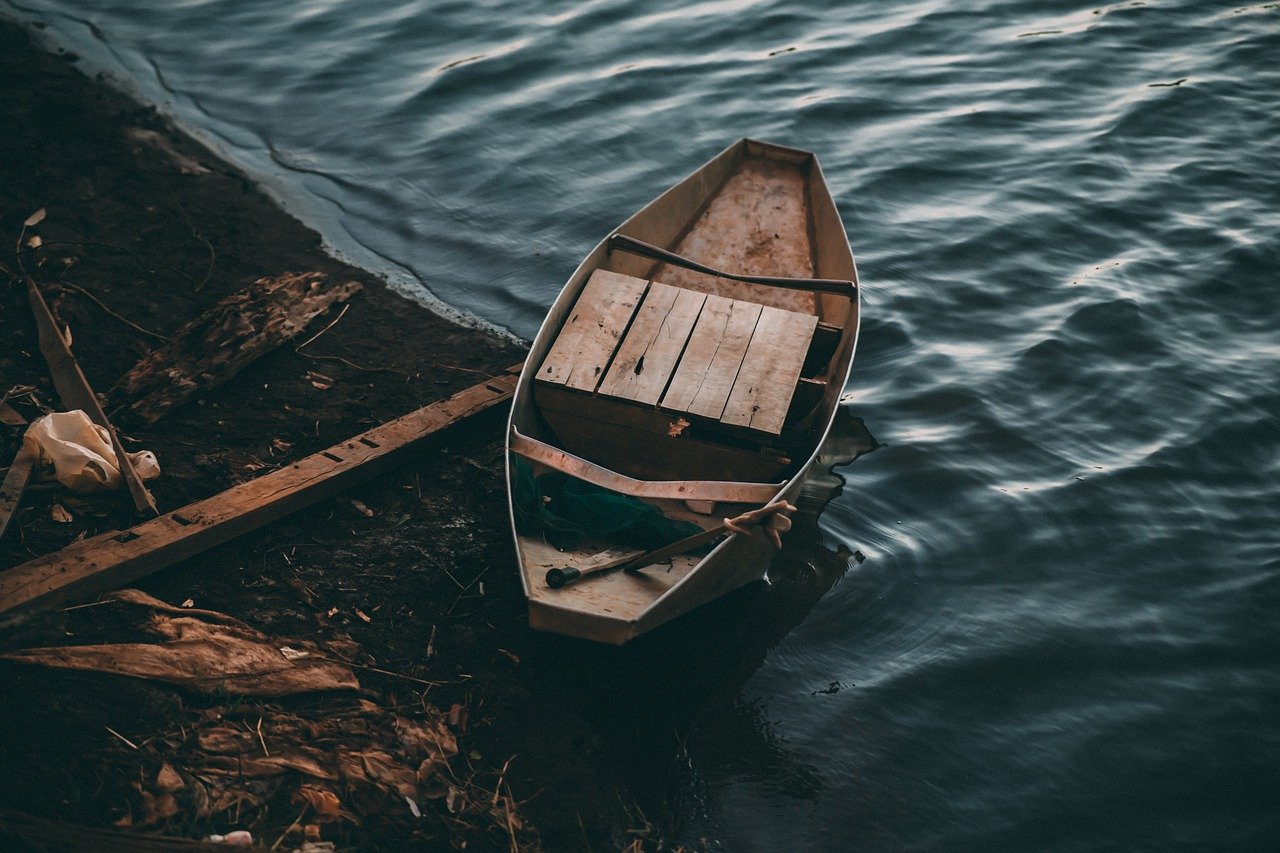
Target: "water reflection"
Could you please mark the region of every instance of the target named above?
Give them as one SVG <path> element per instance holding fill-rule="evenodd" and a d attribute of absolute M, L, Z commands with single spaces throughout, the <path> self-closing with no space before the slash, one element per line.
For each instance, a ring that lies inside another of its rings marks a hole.
<path fill-rule="evenodd" d="M 784 797 L 815 801 L 825 786 L 821 768 L 791 756 L 786 741 L 775 733 L 766 702 L 742 699 L 742 687 L 774 648 L 862 556 L 843 543 L 828 544 L 817 522 L 824 507 L 842 491 L 845 481 L 838 471 L 879 446 L 862 421 L 841 407 L 813 471 L 803 485 L 792 530 L 770 568 L 768 582 L 755 583 L 691 613 L 619 649 L 560 637 L 539 635 L 531 664 L 541 665 L 537 704 L 582 713 L 580 718 L 559 717 L 558 728 L 564 736 L 583 736 L 592 741 L 593 757 L 583 771 L 595 776 L 591 798 L 614 832 L 613 843 L 627 843 L 629 830 L 654 840 L 693 840 L 713 824 L 715 792 L 706 779 L 744 773 L 765 781 L 768 789 Z"/>

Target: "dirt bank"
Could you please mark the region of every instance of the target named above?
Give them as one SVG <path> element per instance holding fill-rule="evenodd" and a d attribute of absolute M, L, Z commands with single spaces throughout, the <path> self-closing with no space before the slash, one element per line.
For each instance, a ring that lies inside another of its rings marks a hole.
<path fill-rule="evenodd" d="M 473 733 L 482 726 L 485 684 L 504 678 L 516 664 L 494 633 L 518 629 L 522 614 L 505 535 L 497 411 L 448 434 L 411 467 L 147 579 L 141 586 L 164 601 L 221 611 L 277 638 L 316 641 L 356 665 L 362 692 L 268 701 L 193 693 L 120 677 L 72 674 L 13 664 L 0 664 L 0 807 L 80 825 L 196 838 L 246 827 L 261 841 L 300 844 L 305 834 L 360 848 L 536 846 L 537 832 L 504 812 L 519 809 L 498 782 L 507 755 L 477 751 Z M 43 52 L 20 27 L 0 22 L 0 262 L 30 271 L 72 331 L 75 351 L 95 389 L 105 391 L 146 352 L 218 300 L 264 276 L 315 270 L 364 285 L 339 322 L 300 352 L 288 344 L 151 427 L 125 422 L 128 446 L 154 450 L 164 471 L 152 488 L 162 512 L 208 496 L 497 374 L 523 357 L 514 345 L 448 322 L 388 290 L 377 278 L 326 256 L 316 235 L 284 213 L 245 178 L 148 109 L 78 71 L 72 58 Z M 278 755 L 298 748 L 300 719 L 327 750 L 375 751 L 407 764 L 420 760 L 397 734 L 397 720 L 445 726 L 460 751 L 420 798 L 421 817 L 378 784 L 328 783 L 292 768 L 267 778 L 201 779 L 202 729 L 263 721 L 261 749 Z M 0 547 L 0 570 L 131 521 L 123 500 L 79 500 L 47 483 L 30 489 Z M 22 288 L 6 275 L 0 293 L 0 392 L 27 419 L 56 402 Z M 0 638 L 4 648 L 139 640 L 137 616 L 118 604 L 48 614 Z M 307 785 L 325 787 L 340 798 L 341 814 L 296 792 Z M 13 458 L 22 429 L 0 426 L 0 467 Z M 45 219 L 24 232 L 23 221 L 42 208 Z M 69 523 L 51 517 L 55 503 L 71 513 Z M 317 720 L 343 720 L 342 726 L 320 732 Z M 311 326 L 314 333 L 338 315 L 333 310 Z"/>

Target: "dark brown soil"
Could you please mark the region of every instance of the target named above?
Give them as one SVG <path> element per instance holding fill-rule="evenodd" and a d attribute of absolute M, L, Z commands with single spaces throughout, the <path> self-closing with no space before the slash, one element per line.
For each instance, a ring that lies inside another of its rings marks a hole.
<path fill-rule="evenodd" d="M 21 28 L 0 22 L 0 264 L 34 276 L 73 335 L 75 351 L 94 389 L 105 391 L 157 341 L 124 321 L 165 337 L 220 299 L 266 275 L 314 270 L 365 285 L 340 321 L 300 353 L 288 344 L 147 429 L 120 418 L 128 447 L 154 450 L 163 468 L 152 489 L 162 512 L 211 495 L 501 372 L 523 357 L 519 348 L 486 334 L 457 326 L 393 293 L 379 279 L 326 256 L 316 235 L 280 210 L 240 173 L 222 163 L 155 113 L 77 70 L 72 60 L 38 50 Z M 413 466 L 147 579 L 141 586 L 162 599 L 224 611 L 274 635 L 338 642 L 366 669 L 359 669 L 364 698 L 393 715 L 433 719 L 457 703 L 470 719 L 452 719 L 462 752 L 452 763 L 457 778 L 494 789 L 508 755 L 476 752 L 471 733 L 483 725 L 482 692 L 516 665 L 496 647 L 493 624 L 517 627 L 524 617 L 511 565 L 500 476 L 499 411 L 452 430 Z M 64 673 L 3 663 L 0 667 L 0 807 L 92 827 L 126 824 L 139 831 L 196 837 L 246 827 L 269 845 L 297 819 L 299 806 L 287 795 L 307 780 L 290 776 L 237 813 L 202 814 L 188 802 L 176 815 L 155 819 L 146 802 L 161 760 L 181 761 L 184 733 L 212 714 L 267 720 L 347 713 L 360 696 L 323 696 L 266 703 L 196 695 L 131 679 Z M 424 818 L 414 819 L 404 801 L 346 803 L 360 819 L 324 824 L 323 837 L 362 849 L 420 847 L 537 845 L 536 831 L 498 826 L 482 808 L 449 810 L 443 798 L 423 803 Z M 119 496 L 80 500 L 47 483 L 34 483 L 0 545 L 0 570 L 132 520 L 131 507 Z M 0 274 L 0 396 L 15 388 L 10 404 L 30 420 L 57 403 L 20 282 Z M 0 637 L 2 647 L 139 640 L 122 607 L 108 604 L 44 615 Z M 17 451 L 22 429 L 0 426 L 0 467 Z M 68 524 L 50 517 L 55 501 L 72 513 Z M 379 741 L 377 731 L 353 737 L 353 747 Z M 44 221 L 24 230 L 23 220 L 43 208 Z M 336 310 L 314 322 L 308 336 L 336 317 Z"/>

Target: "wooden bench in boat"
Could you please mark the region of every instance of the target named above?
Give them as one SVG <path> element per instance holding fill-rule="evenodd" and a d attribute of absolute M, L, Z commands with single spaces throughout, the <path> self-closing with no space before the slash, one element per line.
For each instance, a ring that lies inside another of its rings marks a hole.
<path fill-rule="evenodd" d="M 821 384 L 802 378 L 819 323 L 816 316 L 676 287 L 604 270 L 594 271 L 536 373 L 535 396 L 540 410 L 567 449 L 634 475 L 669 479 L 676 470 L 684 476 L 712 479 L 772 479 L 789 463 L 784 453 L 769 447 L 785 428 L 798 388 Z"/>

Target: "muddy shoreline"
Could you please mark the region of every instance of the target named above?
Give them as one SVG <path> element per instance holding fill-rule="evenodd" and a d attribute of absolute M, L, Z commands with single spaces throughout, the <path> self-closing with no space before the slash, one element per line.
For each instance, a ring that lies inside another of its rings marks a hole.
<path fill-rule="evenodd" d="M 276 638 L 296 638 L 343 651 L 359 672 L 360 694 L 234 701 L 114 676 L 72 673 L 0 663 L 6 699 L 0 712 L 0 807 L 83 827 L 194 838 L 248 828 L 259 842 L 300 845 L 306 832 L 347 849 L 538 846 L 533 825 L 501 826 L 478 801 L 495 794 L 507 755 L 477 748 L 487 685 L 508 677 L 517 655 L 501 651 L 497 636 L 519 630 L 522 604 L 510 565 L 501 484 L 500 411 L 461 425 L 431 445 L 416 464 L 148 578 L 137 585 L 162 601 L 218 610 Z M 0 21 L 0 114 L 7 132 L 0 138 L 0 235 L 6 267 L 30 271 L 73 334 L 74 349 L 94 389 L 104 392 L 146 352 L 215 302 L 265 276 L 316 270 L 363 286 L 339 321 L 300 352 L 295 345 L 336 319 L 333 309 L 301 336 L 152 426 L 122 422 L 129 447 L 154 450 L 163 469 L 152 489 L 162 512 L 212 495 L 471 385 L 520 361 L 523 353 L 508 341 L 454 324 L 396 294 L 374 276 L 328 257 L 317 236 L 281 210 L 253 184 L 151 110 L 77 70 L 73 57 L 49 54 L 19 26 Z M 313 781 L 294 771 L 260 782 L 234 811 L 190 800 L 198 780 L 184 768 L 195 744 L 181 735 L 212 720 L 266 719 L 262 749 L 289 750 L 286 720 L 361 717 L 376 721 L 339 741 L 396 755 L 391 718 L 446 725 L 459 746 L 449 774 L 470 781 L 453 800 L 422 798 L 422 818 L 369 785 L 365 800 L 341 803 L 349 819 L 298 814 L 297 788 Z M 116 498 L 79 499 L 50 483 L 33 484 L 0 545 L 0 570 L 130 522 L 132 509 Z M 22 289 L 7 276 L 0 298 L 0 374 L 14 410 L 31 420 L 56 401 Z M 0 638 L 3 649 L 140 640 L 136 614 L 106 605 L 41 615 Z M 167 764 L 184 779 L 171 807 L 156 808 L 156 773 Z M 20 443 L 21 428 L 5 426 L 0 436 L 5 467 Z M 23 220 L 41 208 L 47 215 L 24 233 Z M 51 517 L 55 503 L 71 513 L 69 523 Z M 7 836 L 7 850 L 31 843 Z"/>

